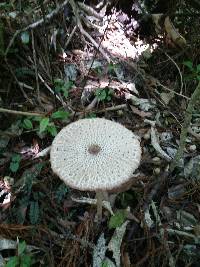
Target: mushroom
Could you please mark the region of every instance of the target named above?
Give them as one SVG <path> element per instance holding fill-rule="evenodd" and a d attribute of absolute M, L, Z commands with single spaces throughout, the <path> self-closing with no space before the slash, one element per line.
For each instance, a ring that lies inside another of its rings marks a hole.
<path fill-rule="evenodd" d="M 101 220 L 102 212 L 102 201 L 105 193 L 119 188 L 130 181 L 133 173 L 139 167 L 141 156 L 141 151 L 139 139 L 134 133 L 120 124 L 103 118 L 92 118 L 90 119 L 81 119 L 68 125 L 60 131 L 53 141 L 50 154 L 50 158 L 52 170 L 63 180 L 65 184 L 75 189 L 83 191 L 95 191 L 97 200 L 97 215 Z"/>

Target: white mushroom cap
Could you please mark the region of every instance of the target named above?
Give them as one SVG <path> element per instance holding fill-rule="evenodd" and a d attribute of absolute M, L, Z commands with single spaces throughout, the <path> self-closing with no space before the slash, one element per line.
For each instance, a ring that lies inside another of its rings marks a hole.
<path fill-rule="evenodd" d="M 70 124 L 61 130 L 55 138 L 52 144 L 50 155 L 51 165 L 54 172 L 70 187 L 85 191 L 111 190 L 119 187 L 130 180 L 134 171 L 137 169 L 140 163 L 141 153 L 139 138 L 136 136 L 129 130 L 120 124 L 103 118 L 93 118 L 91 119 L 82 119 Z"/>

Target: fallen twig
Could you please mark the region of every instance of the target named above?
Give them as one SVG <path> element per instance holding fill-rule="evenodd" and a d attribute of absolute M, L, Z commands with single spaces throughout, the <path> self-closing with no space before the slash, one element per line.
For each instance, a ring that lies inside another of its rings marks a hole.
<path fill-rule="evenodd" d="M 9 113 L 14 115 L 29 116 L 38 116 L 43 117 L 47 115 L 44 113 L 25 112 L 21 111 L 13 110 L 2 108 L 0 108 L 0 113 Z M 125 104 L 120 105 L 111 107 L 109 107 L 104 109 L 93 111 L 96 113 L 102 113 L 108 111 L 114 111 L 126 108 L 128 106 Z M 84 110 L 86 111 L 76 112 L 75 114 L 74 110 L 69 116 L 70 117 L 83 115 L 86 113 L 89 113 L 93 110 Z"/>
<path fill-rule="evenodd" d="M 120 105 L 114 106 L 98 110 L 95 110 L 91 109 L 79 112 L 76 113 L 75 116 L 79 116 L 83 114 L 86 114 L 92 112 L 99 114 L 97 113 L 103 113 L 109 111 L 115 111 L 126 108 L 127 106 L 126 104 L 122 104 Z M 73 114 L 69 115 L 72 116 L 73 116 Z"/>
<path fill-rule="evenodd" d="M 91 7 L 81 2 L 78 2 L 78 6 L 84 11 L 87 13 L 89 14 L 87 15 L 93 16 L 99 19 L 103 19 L 103 16 Z"/>
<path fill-rule="evenodd" d="M 96 111 L 96 113 L 101 113 L 107 111 L 114 111 L 126 108 L 128 106 L 126 104 L 122 104 L 120 105 L 114 106 L 99 110 L 100 111 Z"/>
<path fill-rule="evenodd" d="M 14 110 L 4 109 L 5 108 L 0 108 L 0 113 L 9 113 L 15 115 L 30 116 L 38 116 L 43 117 L 46 115 L 43 113 L 38 113 L 26 112 Z"/>
<path fill-rule="evenodd" d="M 36 90 L 37 94 L 38 102 L 40 105 L 41 107 L 42 105 L 40 95 L 40 90 L 39 83 L 38 74 L 37 59 L 36 55 L 35 46 L 34 37 L 33 30 L 31 30 L 32 46 L 33 53 L 34 67 L 35 72 L 36 86 Z"/>
<path fill-rule="evenodd" d="M 177 64 L 173 59 L 174 58 L 172 58 L 166 53 L 164 54 L 173 62 L 177 69 L 179 73 L 180 77 L 181 85 L 180 93 L 182 96 L 183 86 L 183 79 L 180 69 Z"/>
<path fill-rule="evenodd" d="M 163 88 L 168 91 L 175 93 L 174 94 L 184 98 L 188 100 L 190 100 L 190 98 L 180 93 L 178 93 L 171 89 L 162 84 L 157 80 L 156 81 L 157 85 L 161 86 Z"/>
<path fill-rule="evenodd" d="M 156 151 L 157 152 L 158 152 L 161 157 L 168 161 L 170 161 L 173 159 L 163 150 L 158 142 L 156 135 L 156 132 L 154 127 L 152 125 L 151 127 L 151 143 L 154 148 Z"/>
<path fill-rule="evenodd" d="M 41 157 L 43 157 L 49 154 L 51 149 L 51 146 L 48 146 L 48 147 L 39 152 L 34 158 L 35 159 Z"/>
<path fill-rule="evenodd" d="M 55 95 L 53 90 L 51 88 L 44 80 L 40 74 L 38 72 L 38 76 L 41 81 L 50 92 L 51 94 Z M 56 98 L 60 101 L 58 102 L 64 103 L 62 101 L 56 93 Z"/>
<path fill-rule="evenodd" d="M 28 85 L 23 82 L 18 82 L 19 85 L 23 88 L 29 89 L 30 90 L 34 90 L 34 88 L 33 87 Z"/>
<path fill-rule="evenodd" d="M 66 48 L 64 49 L 66 49 L 72 38 L 77 29 L 77 26 L 75 26 L 69 36 L 64 47 Z"/>
<path fill-rule="evenodd" d="M 200 134 L 197 133 L 193 131 L 191 127 L 188 128 L 188 133 L 189 133 L 193 136 L 198 140 L 200 140 Z"/>

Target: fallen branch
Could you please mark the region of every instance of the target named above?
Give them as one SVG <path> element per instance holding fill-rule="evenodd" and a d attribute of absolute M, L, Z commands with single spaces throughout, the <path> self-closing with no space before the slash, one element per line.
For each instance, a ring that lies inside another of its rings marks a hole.
<path fill-rule="evenodd" d="M 5 108 L 0 108 L 0 113 L 7 113 L 15 115 L 30 116 L 38 116 L 43 117 L 46 115 L 43 113 L 38 113 L 26 112 L 14 110 L 4 109 Z"/>
<path fill-rule="evenodd" d="M 97 44 L 95 40 L 84 30 L 79 16 L 77 7 L 74 1 L 75 0 L 69 0 L 69 2 L 73 10 L 74 15 L 76 19 L 77 25 L 80 31 L 94 46 L 104 57 L 109 63 L 110 61 L 110 59 L 103 49 L 101 48 L 99 44 Z"/>
<path fill-rule="evenodd" d="M 79 2 L 78 1 L 78 6 L 90 16 L 93 16 L 101 20 L 102 20 L 104 16 L 103 16 L 91 7 L 83 3 Z"/>
<path fill-rule="evenodd" d="M 105 109 L 97 110 L 87 110 L 79 112 L 73 112 L 69 115 L 70 117 L 83 115 L 92 111 L 96 113 L 102 113 L 108 111 L 114 111 L 126 108 L 127 106 L 126 104 L 122 104 L 122 105 L 115 106 L 106 108 Z M 28 116 L 36 116 L 45 117 L 46 115 L 45 113 L 41 113 L 27 112 L 20 111 L 7 109 L 3 108 L 0 108 L 0 113 L 7 113 L 15 115 Z"/>

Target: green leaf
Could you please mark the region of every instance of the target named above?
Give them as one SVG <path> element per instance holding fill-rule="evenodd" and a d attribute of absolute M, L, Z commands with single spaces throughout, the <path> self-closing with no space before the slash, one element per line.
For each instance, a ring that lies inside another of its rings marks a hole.
<path fill-rule="evenodd" d="M 114 64 L 113 63 L 109 63 L 108 66 L 108 72 L 112 72 L 115 68 Z"/>
<path fill-rule="evenodd" d="M 200 80 L 200 75 L 199 75 L 196 77 L 199 82 Z"/>
<path fill-rule="evenodd" d="M 95 113 L 88 113 L 86 116 L 86 118 L 96 118 L 97 117 Z"/>
<path fill-rule="evenodd" d="M 39 192 L 34 192 L 32 193 L 33 195 L 33 199 L 36 201 L 40 200 L 39 199 Z"/>
<path fill-rule="evenodd" d="M 19 258 L 16 256 L 13 257 L 12 256 L 6 264 L 5 267 L 16 267 L 19 263 Z"/>
<path fill-rule="evenodd" d="M 198 64 L 196 68 L 197 73 L 199 73 L 200 71 L 200 64 Z"/>
<path fill-rule="evenodd" d="M 30 119 L 24 119 L 23 124 L 23 128 L 28 129 L 33 129 L 33 127 L 32 123 Z"/>
<path fill-rule="evenodd" d="M 103 261 L 101 265 L 101 267 L 109 267 L 108 263 L 105 261 Z"/>
<path fill-rule="evenodd" d="M 20 257 L 21 259 L 20 267 L 30 267 L 32 263 L 32 261 L 31 256 L 27 255 L 23 255 Z"/>
<path fill-rule="evenodd" d="M 29 33 L 28 31 L 24 31 L 26 32 L 22 32 L 21 35 L 21 39 L 23 44 L 28 44 L 30 40 Z"/>
<path fill-rule="evenodd" d="M 27 196 L 23 197 L 23 198 L 19 200 L 19 205 L 16 211 L 16 215 L 17 223 L 22 224 L 24 223 L 26 217 L 27 211 L 27 207 L 29 203 L 29 196 Z"/>
<path fill-rule="evenodd" d="M 120 210 L 116 212 L 115 215 L 110 218 L 109 223 L 109 229 L 115 228 L 121 226 L 125 220 L 126 216 L 126 211 L 124 210 Z"/>
<path fill-rule="evenodd" d="M 39 122 L 44 118 L 39 116 L 35 116 L 31 118 L 33 119 L 31 120 L 38 122 Z"/>
<path fill-rule="evenodd" d="M 64 85 L 64 81 L 61 79 L 54 79 L 55 90 L 58 94 L 61 90 L 62 92 L 62 89 Z"/>
<path fill-rule="evenodd" d="M 69 93 L 69 89 L 73 86 L 73 82 L 71 81 L 65 82 L 64 80 L 60 79 L 56 79 L 54 80 L 55 88 L 55 92 L 59 93 L 62 92 L 66 99 L 67 98 L 68 98 Z"/>
<path fill-rule="evenodd" d="M 193 65 L 192 61 L 184 61 L 183 64 L 188 67 L 192 72 L 193 69 Z"/>
<path fill-rule="evenodd" d="M 6 136 L 1 136 L 0 141 L 0 149 L 5 148 L 6 148 L 7 144 L 8 145 L 10 138 L 11 137 L 4 135 Z"/>
<path fill-rule="evenodd" d="M 48 125 L 47 128 L 47 130 L 53 137 L 57 135 L 57 129 L 55 125 Z"/>
<path fill-rule="evenodd" d="M 52 119 L 64 119 L 68 117 L 69 116 L 69 112 L 63 111 L 62 110 L 54 112 L 51 116 Z"/>
<path fill-rule="evenodd" d="M 63 200 L 65 196 L 69 191 L 68 186 L 67 188 L 66 184 L 62 183 L 58 188 L 55 193 L 55 197 L 58 203 L 60 204 L 62 200 Z"/>
<path fill-rule="evenodd" d="M 121 65 L 117 64 L 110 63 L 108 66 L 108 72 L 112 73 L 114 71 L 120 68 L 120 66 Z"/>
<path fill-rule="evenodd" d="M 21 68 L 16 68 L 15 71 L 16 76 L 19 78 L 21 78 L 27 76 L 33 76 L 35 75 L 34 71 L 26 67 L 19 67 Z"/>
<path fill-rule="evenodd" d="M 44 118 L 40 121 L 40 125 L 39 129 L 40 133 L 44 132 L 46 129 L 49 123 L 49 118 Z"/>
<path fill-rule="evenodd" d="M 6 8 L 5 9 L 11 8 L 13 6 L 9 3 L 3 2 L 4 3 L 0 3 L 0 8 L 2 9 Z"/>
<path fill-rule="evenodd" d="M 17 171 L 19 168 L 19 162 L 11 162 L 9 167 L 12 172 L 17 172 Z"/>
<path fill-rule="evenodd" d="M 105 90 L 102 90 L 101 95 L 100 93 L 100 98 L 101 100 L 105 100 L 107 95 Z"/>
<path fill-rule="evenodd" d="M 24 252 L 26 248 L 26 242 L 24 241 L 20 242 L 19 241 L 18 248 L 18 255 L 21 255 L 23 252 L 24 254 Z"/>
<path fill-rule="evenodd" d="M 113 95 L 114 92 L 113 89 L 109 88 L 108 93 L 108 95 Z"/>
<path fill-rule="evenodd" d="M 33 182 L 35 179 L 35 182 L 38 175 L 39 175 L 44 165 L 45 164 L 41 162 L 41 163 L 36 164 L 30 168 L 25 170 L 21 178 L 18 182 L 18 185 L 16 182 L 16 186 L 20 186 L 23 185 L 23 192 L 25 192 L 25 195 L 30 196 Z"/>
<path fill-rule="evenodd" d="M 69 92 L 65 90 L 65 92 L 63 89 L 64 94 L 63 94 L 65 98 L 68 98 L 69 94 Z"/>
<path fill-rule="evenodd" d="M 38 223 L 39 215 L 39 206 L 37 201 L 31 201 L 30 206 L 29 216 L 30 218 L 31 224 L 36 224 Z"/>
<path fill-rule="evenodd" d="M 21 156 L 18 154 L 13 154 L 12 157 L 12 162 L 19 162 L 21 160 Z"/>
<path fill-rule="evenodd" d="M 68 90 L 72 88 L 73 84 L 73 82 L 71 81 L 67 81 L 69 82 L 65 82 L 63 86 L 63 89 L 68 91 Z"/>
<path fill-rule="evenodd" d="M 54 84 L 59 86 L 63 86 L 64 82 L 62 79 L 57 78 L 55 79 L 54 80 Z"/>
<path fill-rule="evenodd" d="M 96 97 L 97 95 L 98 100 L 102 100 L 101 101 L 105 100 L 107 96 L 106 91 L 101 89 L 97 89 L 95 93 Z"/>

